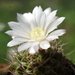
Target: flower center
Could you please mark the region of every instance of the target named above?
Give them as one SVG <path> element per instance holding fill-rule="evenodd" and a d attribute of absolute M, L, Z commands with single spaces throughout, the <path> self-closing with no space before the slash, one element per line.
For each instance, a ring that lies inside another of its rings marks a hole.
<path fill-rule="evenodd" d="M 37 40 L 37 38 L 43 37 L 44 36 L 44 32 L 41 28 L 37 27 L 35 28 L 31 31 L 31 35 L 32 39 Z"/>

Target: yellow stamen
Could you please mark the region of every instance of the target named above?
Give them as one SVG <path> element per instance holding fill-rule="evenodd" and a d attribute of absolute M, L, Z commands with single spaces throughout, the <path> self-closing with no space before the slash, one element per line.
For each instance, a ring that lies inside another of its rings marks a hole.
<path fill-rule="evenodd" d="M 44 36 L 44 32 L 41 28 L 37 27 L 35 28 L 31 31 L 31 35 L 32 39 L 37 40 L 37 38 L 43 37 Z"/>

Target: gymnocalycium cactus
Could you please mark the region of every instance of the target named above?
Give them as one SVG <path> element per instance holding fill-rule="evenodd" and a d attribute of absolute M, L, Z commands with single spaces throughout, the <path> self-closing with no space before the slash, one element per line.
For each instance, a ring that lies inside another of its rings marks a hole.
<path fill-rule="evenodd" d="M 6 33 L 10 35 L 11 37 L 12 35 L 12 42 L 11 40 L 8 44 L 9 47 L 15 47 L 15 48 L 14 52 L 11 53 L 14 53 L 10 55 L 12 55 L 12 62 L 10 68 L 11 72 L 12 70 L 13 75 L 72 75 L 74 73 L 73 70 L 73 65 L 70 65 L 73 63 L 67 59 L 66 58 L 63 54 L 62 47 L 62 45 L 54 44 L 53 43 L 55 39 L 58 39 L 58 37 L 64 35 L 66 31 L 63 29 L 61 29 L 53 31 L 53 30 L 57 28 L 57 27 L 65 18 L 66 17 L 62 17 L 58 18 L 56 15 L 57 10 L 55 10 L 51 12 L 51 8 L 48 8 L 43 11 L 41 7 L 42 6 L 37 6 L 33 9 L 32 13 L 28 12 L 30 13 L 18 14 L 17 15 L 18 22 L 10 22 L 8 23 L 10 27 L 12 30 L 7 31 Z"/>

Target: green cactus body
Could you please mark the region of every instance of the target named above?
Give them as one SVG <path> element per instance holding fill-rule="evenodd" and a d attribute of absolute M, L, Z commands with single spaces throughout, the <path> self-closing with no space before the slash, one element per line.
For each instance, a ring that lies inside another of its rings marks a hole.
<path fill-rule="evenodd" d="M 74 73 L 74 68 L 73 70 L 74 66 L 71 61 L 66 58 L 63 54 L 60 47 L 60 51 L 59 49 L 58 51 L 59 47 L 55 46 L 57 47 L 54 46 L 52 47 L 50 47 L 50 48 L 46 50 L 41 50 L 40 48 L 39 52 L 34 55 L 30 55 L 27 50 L 20 53 L 22 55 L 17 56 L 19 55 L 16 55 L 13 57 L 14 61 L 11 65 L 12 70 L 13 68 L 14 75 L 73 75 Z"/>

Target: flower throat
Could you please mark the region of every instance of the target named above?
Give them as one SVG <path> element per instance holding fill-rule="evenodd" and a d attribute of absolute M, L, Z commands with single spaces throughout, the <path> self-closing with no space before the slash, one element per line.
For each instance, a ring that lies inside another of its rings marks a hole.
<path fill-rule="evenodd" d="M 44 32 L 41 28 L 37 27 L 35 28 L 31 31 L 31 35 L 32 39 L 36 40 L 36 39 L 44 36 Z"/>

